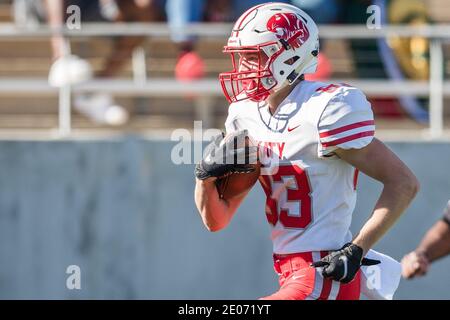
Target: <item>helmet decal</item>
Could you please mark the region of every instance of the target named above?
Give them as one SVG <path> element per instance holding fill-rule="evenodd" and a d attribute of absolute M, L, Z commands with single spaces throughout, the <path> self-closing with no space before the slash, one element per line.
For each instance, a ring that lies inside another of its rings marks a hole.
<path fill-rule="evenodd" d="M 275 34 L 278 39 L 282 39 L 288 42 L 292 46 L 296 48 L 300 47 L 309 37 L 309 32 L 306 26 L 303 18 L 293 13 L 277 13 L 270 18 L 267 23 L 267 29 Z"/>

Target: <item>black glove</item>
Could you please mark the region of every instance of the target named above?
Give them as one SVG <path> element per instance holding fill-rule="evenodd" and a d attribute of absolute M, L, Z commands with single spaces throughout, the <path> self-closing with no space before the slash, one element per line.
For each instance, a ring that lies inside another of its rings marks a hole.
<path fill-rule="evenodd" d="M 343 283 L 347 283 L 351 282 L 362 265 L 367 265 L 367 266 L 379 264 L 379 260 L 368 259 L 362 257 L 363 253 L 363 249 L 360 247 L 352 243 L 347 243 L 340 249 L 329 254 L 320 260 L 311 264 L 311 266 L 316 268 L 320 267 L 323 268 L 322 272 L 323 278 L 331 278 L 332 280 L 339 281 Z"/>
<path fill-rule="evenodd" d="M 203 180 L 210 177 L 215 177 L 220 178 L 235 173 L 249 173 L 255 170 L 254 166 L 249 164 L 256 164 L 258 157 L 258 151 L 257 146 L 252 146 L 247 144 L 248 134 L 247 130 L 241 130 L 230 134 L 225 137 L 223 133 L 215 137 L 211 143 L 205 148 L 204 157 L 195 167 L 195 174 L 198 179 Z"/>

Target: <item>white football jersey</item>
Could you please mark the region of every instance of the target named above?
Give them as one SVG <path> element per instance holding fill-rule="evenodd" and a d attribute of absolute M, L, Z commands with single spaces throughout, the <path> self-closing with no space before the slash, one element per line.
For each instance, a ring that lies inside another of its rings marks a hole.
<path fill-rule="evenodd" d="M 338 148 L 348 149 L 365 147 L 372 141 L 375 129 L 373 114 L 370 105 L 365 96 L 359 89 L 343 84 L 331 84 L 318 82 L 302 81 L 291 91 L 272 116 L 266 102 L 258 103 L 247 100 L 231 104 L 225 125 L 227 133 L 247 128 L 250 136 L 264 147 L 263 170 L 259 180 L 267 196 L 266 207 L 266 216 L 272 228 L 273 251 L 278 254 L 338 249 L 351 240 L 352 236 L 349 230 L 352 214 L 356 201 L 356 192 L 357 170 L 332 153 Z"/>

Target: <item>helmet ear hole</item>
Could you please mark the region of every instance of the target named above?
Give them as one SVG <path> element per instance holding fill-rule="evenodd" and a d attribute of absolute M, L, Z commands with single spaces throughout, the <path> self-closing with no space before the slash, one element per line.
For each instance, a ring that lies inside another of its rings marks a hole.
<path fill-rule="evenodd" d="M 299 56 L 296 56 L 292 57 L 284 61 L 284 64 L 289 65 L 293 65 L 296 61 L 300 59 L 300 57 Z"/>

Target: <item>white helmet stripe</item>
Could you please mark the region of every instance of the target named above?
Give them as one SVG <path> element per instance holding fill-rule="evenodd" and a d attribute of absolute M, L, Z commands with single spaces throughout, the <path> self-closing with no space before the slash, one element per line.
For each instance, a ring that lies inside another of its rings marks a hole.
<path fill-rule="evenodd" d="M 251 12 L 265 5 L 266 4 L 260 4 L 253 7 L 252 7 L 245 12 L 241 16 L 237 21 L 233 28 L 233 33 L 235 33 L 234 37 L 235 36 L 237 37 L 241 28 L 241 26 L 244 22 L 245 19 L 249 16 Z"/>

